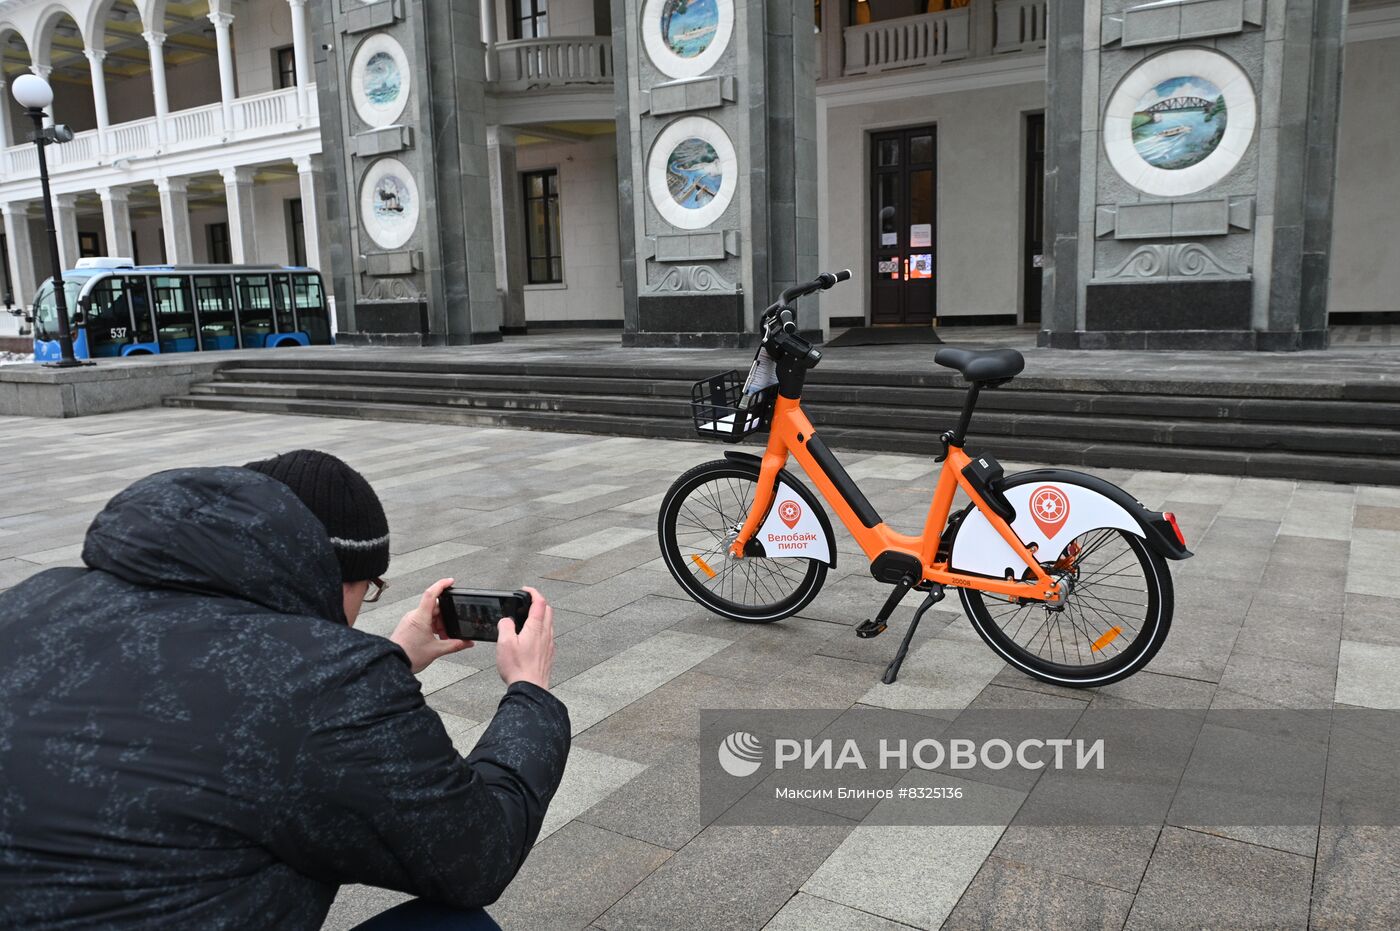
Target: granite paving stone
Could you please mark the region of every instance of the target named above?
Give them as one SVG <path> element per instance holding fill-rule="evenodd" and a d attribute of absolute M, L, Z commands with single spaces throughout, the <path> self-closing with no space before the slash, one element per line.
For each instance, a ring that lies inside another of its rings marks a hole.
<path fill-rule="evenodd" d="M 534 855 L 492 913 L 508 928 L 853 929 L 1087 927 L 1249 927 L 1388 928 L 1400 925 L 1398 829 L 1324 826 L 922 827 L 883 825 L 897 806 L 794 806 L 791 827 L 749 825 L 752 793 L 709 825 L 699 807 L 699 723 L 702 709 L 819 709 L 820 726 L 838 735 L 843 715 L 880 708 L 920 717 L 930 734 L 965 708 L 1255 708 L 1400 707 L 1400 601 L 1393 589 L 1393 564 L 1400 549 L 1400 489 L 1121 469 L 1097 470 L 1153 507 L 1177 508 L 1196 558 L 1172 565 L 1176 610 L 1170 635 L 1147 671 L 1097 690 L 1071 690 L 1039 682 L 1004 664 L 984 645 L 951 596 L 927 614 L 896 686 L 878 681 L 919 601 L 907 597 L 883 637 L 860 641 L 851 628 L 877 611 L 889 588 L 873 580 L 858 545 L 838 526 L 838 565 L 801 615 L 768 626 L 732 623 L 693 603 L 670 577 L 656 548 L 655 515 L 667 487 L 685 469 L 723 454 L 710 444 L 414 423 L 376 423 L 376 443 L 365 443 L 363 421 L 157 408 L 61 422 L 0 417 L 0 465 L 9 479 L 0 501 L 0 590 L 57 564 L 76 564 L 91 517 L 127 482 L 162 468 L 239 463 L 304 446 L 336 452 L 371 478 L 389 513 L 393 554 L 387 600 L 361 613 L 360 630 L 387 636 L 427 585 L 448 574 L 475 588 L 539 587 L 556 607 L 555 687 L 576 725 L 573 756 Z M 419 676 L 427 700 L 460 753 L 474 747 L 506 689 L 494 667 L 495 645 L 484 643 L 435 663 Z M 922 525 L 934 481 L 929 456 L 843 455 L 879 513 L 907 532 Z M 399 893 L 348 885 L 340 891 L 325 927 L 340 931 L 406 898 Z M 922 772 L 901 775 L 899 786 L 949 777 Z M 1012 793 L 1019 784 L 988 781 L 983 790 Z M 57 483 L 44 470 L 62 462 Z"/>

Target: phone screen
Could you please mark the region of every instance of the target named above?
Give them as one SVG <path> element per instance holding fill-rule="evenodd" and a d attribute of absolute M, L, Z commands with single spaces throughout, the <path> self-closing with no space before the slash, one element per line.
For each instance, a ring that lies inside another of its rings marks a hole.
<path fill-rule="evenodd" d="M 440 607 L 445 631 L 451 638 L 495 642 L 498 638 L 498 621 L 503 618 L 514 618 L 518 632 L 523 625 L 529 606 L 528 598 L 521 598 L 519 593 L 499 592 L 474 592 L 450 589 L 441 596 Z"/>

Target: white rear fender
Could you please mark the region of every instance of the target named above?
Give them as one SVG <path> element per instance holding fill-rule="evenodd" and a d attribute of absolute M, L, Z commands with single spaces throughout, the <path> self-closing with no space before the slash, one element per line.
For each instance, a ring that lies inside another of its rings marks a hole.
<path fill-rule="evenodd" d="M 1165 537 L 1163 516 L 1144 507 L 1123 490 L 1095 477 L 1065 470 L 1046 469 L 1012 475 L 1001 484 L 1002 493 L 1017 513 L 1011 528 L 1024 545 L 1037 544 L 1041 561 L 1055 560 L 1073 539 L 1092 530 L 1114 528 L 1145 538 L 1151 548 L 1168 558 L 1183 559 L 1191 554 L 1173 537 Z M 1009 571 L 1018 579 L 1027 566 L 980 510 L 972 509 L 960 523 L 951 552 L 950 563 L 952 570 L 1002 578 Z"/>

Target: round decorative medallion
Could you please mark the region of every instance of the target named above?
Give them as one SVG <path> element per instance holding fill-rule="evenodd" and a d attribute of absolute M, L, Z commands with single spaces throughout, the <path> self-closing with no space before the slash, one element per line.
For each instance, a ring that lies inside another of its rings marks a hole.
<path fill-rule="evenodd" d="M 725 50 L 732 35 L 734 24 L 733 0 L 649 0 L 642 14 L 643 39 L 650 58 L 657 68 L 673 78 L 697 77 L 708 71 L 718 60 Z"/>
<path fill-rule="evenodd" d="M 400 43 L 388 34 L 378 33 L 368 37 L 357 50 L 352 61 L 349 83 L 355 111 L 365 123 L 377 128 L 392 125 L 401 115 L 407 103 L 411 82 L 411 75 L 406 55 Z"/>
<path fill-rule="evenodd" d="M 1196 193 L 1223 179 L 1242 159 L 1252 139 L 1256 122 L 1257 102 L 1249 77 L 1233 60 L 1219 52 L 1199 47 L 1169 51 L 1143 61 L 1124 77 L 1110 99 L 1104 123 L 1104 149 L 1115 170 L 1136 189 L 1159 196 L 1178 196 Z"/>
<path fill-rule="evenodd" d="M 648 186 L 653 203 L 664 219 L 681 229 L 699 229 L 714 223 L 729 205 L 737 186 L 737 160 L 733 144 L 722 128 L 712 120 L 695 116 L 678 119 L 665 128 L 653 142 L 648 158 Z"/>
<path fill-rule="evenodd" d="M 361 226 L 374 242 L 386 249 L 396 249 L 408 241 L 417 226 L 420 208 L 418 192 L 415 181 L 406 166 L 399 159 L 385 158 L 372 163 L 361 182 L 360 208 Z"/>

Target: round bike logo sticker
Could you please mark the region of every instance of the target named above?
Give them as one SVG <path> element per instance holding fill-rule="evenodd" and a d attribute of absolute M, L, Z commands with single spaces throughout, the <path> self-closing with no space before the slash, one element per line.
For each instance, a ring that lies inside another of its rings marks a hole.
<path fill-rule="evenodd" d="M 793 529 L 800 520 L 803 512 L 801 507 L 795 500 L 786 500 L 780 503 L 778 514 L 780 519 L 789 529 Z"/>
<path fill-rule="evenodd" d="M 1067 497 L 1063 491 L 1053 486 L 1042 486 L 1032 493 L 1030 501 L 1033 520 L 1048 539 L 1053 538 L 1063 526 L 1069 515 L 1070 504 Z"/>
<path fill-rule="evenodd" d="M 758 738 L 747 732 L 740 731 L 731 734 L 721 742 L 718 752 L 718 759 L 723 770 L 731 776 L 742 778 L 752 775 L 760 767 L 762 758 L 762 744 Z"/>

